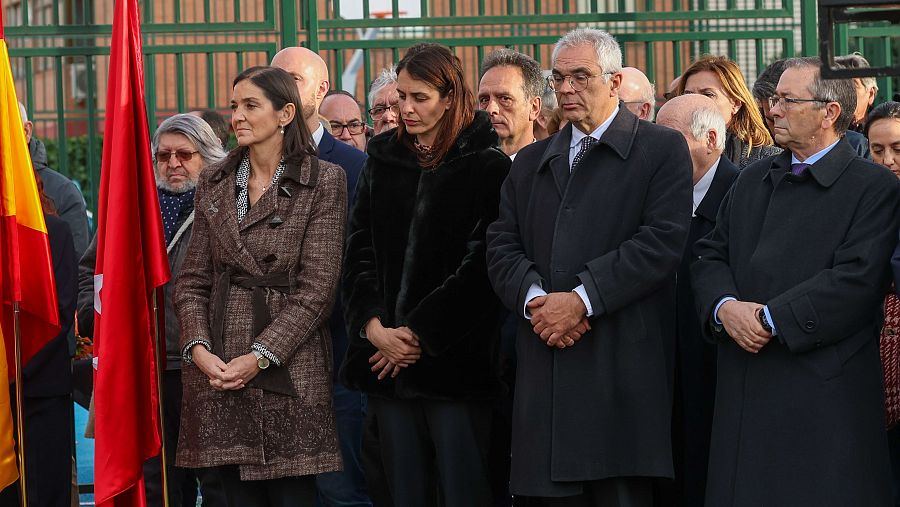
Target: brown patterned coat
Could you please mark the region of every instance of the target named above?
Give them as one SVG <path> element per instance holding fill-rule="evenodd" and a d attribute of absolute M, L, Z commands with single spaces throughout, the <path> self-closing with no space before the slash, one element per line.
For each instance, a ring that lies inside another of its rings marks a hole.
<path fill-rule="evenodd" d="M 249 352 L 254 341 L 261 343 L 286 367 L 299 397 L 286 396 L 251 387 L 235 391 L 214 391 L 207 378 L 193 363 L 181 369 L 184 387 L 181 427 L 176 464 L 188 468 L 239 464 L 241 480 L 256 480 L 305 475 L 339 470 L 341 466 L 332 401 L 330 342 L 328 320 L 340 274 L 346 210 L 345 174 L 339 166 L 320 160 L 316 171 L 308 159 L 300 166 L 288 165 L 279 183 L 269 188 L 249 210 L 242 224 L 237 221 L 235 174 L 241 158 L 235 151 L 226 160 L 205 170 L 199 179 L 195 201 L 196 216 L 189 251 L 177 281 L 175 303 L 182 329 L 181 346 L 197 338 L 210 340 L 210 316 L 217 275 L 228 268 L 253 276 L 288 271 L 291 285 L 287 292 L 265 290 L 272 321 L 256 338 L 252 334 L 251 290 L 232 284 L 224 311 L 224 362 Z"/>

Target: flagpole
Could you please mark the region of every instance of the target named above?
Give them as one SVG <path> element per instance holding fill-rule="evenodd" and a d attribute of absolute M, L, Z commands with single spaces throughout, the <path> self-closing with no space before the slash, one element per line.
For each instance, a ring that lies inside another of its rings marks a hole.
<path fill-rule="evenodd" d="M 162 491 L 162 502 L 163 507 L 169 507 L 168 494 L 167 461 L 164 412 L 163 375 L 164 363 L 167 359 L 165 337 L 160 331 L 160 322 L 161 314 L 159 306 L 159 299 L 165 297 L 159 292 L 163 289 L 160 287 L 153 289 L 153 296 L 152 300 L 153 308 L 154 334 L 157 353 L 156 367 L 158 398 L 159 427 L 161 447 L 160 456 Z"/>
<path fill-rule="evenodd" d="M 24 423 L 24 406 L 22 382 L 21 339 L 19 315 L 19 301 L 13 301 L 14 321 L 15 355 L 16 383 L 16 421 L 18 441 L 17 444 L 17 450 L 19 465 L 20 503 L 21 507 L 27 507 L 26 469 L 25 464 L 25 456 L 24 452 L 25 446 Z"/>

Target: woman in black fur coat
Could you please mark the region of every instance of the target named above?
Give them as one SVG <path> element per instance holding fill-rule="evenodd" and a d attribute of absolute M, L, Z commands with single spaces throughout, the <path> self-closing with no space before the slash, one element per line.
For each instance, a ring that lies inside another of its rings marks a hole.
<path fill-rule="evenodd" d="M 341 374 L 347 386 L 369 393 L 369 407 L 377 420 L 384 472 L 396 507 L 436 505 L 467 507 L 489 506 L 492 502 L 486 460 L 490 427 L 491 401 L 503 391 L 497 376 L 496 355 L 501 307 L 486 276 L 486 227 L 497 218 L 500 187 L 508 172 L 511 160 L 496 147 L 498 139 L 486 114 L 474 111 L 474 96 L 465 84 L 461 63 L 446 47 L 435 44 L 420 44 L 411 48 L 397 66 L 401 121 L 399 127 L 374 137 L 368 144 L 368 160 L 358 183 L 356 203 L 351 212 L 343 281 L 344 305 L 351 343 Z"/>

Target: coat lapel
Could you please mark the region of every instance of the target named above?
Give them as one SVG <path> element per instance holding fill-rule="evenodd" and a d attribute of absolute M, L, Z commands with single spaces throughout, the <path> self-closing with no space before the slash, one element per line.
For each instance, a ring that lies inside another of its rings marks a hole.
<path fill-rule="evenodd" d="M 712 223 L 715 223 L 719 207 L 725 195 L 731 187 L 739 172 L 738 168 L 723 154 L 720 158 L 718 167 L 708 190 L 696 210 L 695 214 Z"/>
<path fill-rule="evenodd" d="M 558 132 L 552 139 L 546 150 L 538 167 L 539 172 L 549 168 L 553 176 L 560 198 L 564 196 L 570 173 L 568 160 L 569 146 L 571 142 L 572 130 L 572 125 L 568 124 L 564 129 Z"/>

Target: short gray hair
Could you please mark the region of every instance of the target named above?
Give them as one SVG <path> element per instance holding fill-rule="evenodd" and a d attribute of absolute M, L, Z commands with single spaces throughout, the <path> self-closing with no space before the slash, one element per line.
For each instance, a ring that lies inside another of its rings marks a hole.
<path fill-rule="evenodd" d="M 523 89 L 526 99 L 531 99 L 542 95 L 544 91 L 546 83 L 543 77 L 541 69 L 538 63 L 529 55 L 506 48 L 502 48 L 492 52 L 483 60 L 480 71 L 480 76 L 483 77 L 486 72 L 495 67 L 504 66 L 515 67 L 519 69 L 523 78 Z"/>
<path fill-rule="evenodd" d="M 841 112 L 834 124 L 834 130 L 839 135 L 844 134 L 851 123 L 856 106 L 857 99 L 854 85 L 852 79 L 822 79 L 821 70 L 822 60 L 818 57 L 797 57 L 785 60 L 785 69 L 794 68 L 813 68 L 815 72 L 813 80 L 808 90 L 815 99 L 831 102 L 837 102 L 841 107 Z"/>
<path fill-rule="evenodd" d="M 385 87 L 397 82 L 397 74 L 394 66 L 382 69 L 378 76 L 372 82 L 369 90 L 368 99 L 369 104 L 374 104 L 374 96 Z"/>
<path fill-rule="evenodd" d="M 542 114 L 549 114 L 553 112 L 558 106 L 558 101 L 554 90 L 547 85 L 545 85 L 542 95 Z"/>
<path fill-rule="evenodd" d="M 701 107 L 692 112 L 689 126 L 691 133 L 696 140 L 702 142 L 708 140 L 708 135 L 711 130 L 715 130 L 717 134 L 716 143 L 716 149 L 721 151 L 725 149 L 726 135 L 726 122 L 720 111 L 714 107 Z"/>
<path fill-rule="evenodd" d="M 560 50 L 585 45 L 589 45 L 595 49 L 597 56 L 597 62 L 603 73 L 617 73 L 621 71 L 622 65 L 622 51 L 616 39 L 606 31 L 596 29 L 584 28 L 570 31 L 557 41 L 552 52 L 552 61 L 555 62 Z M 603 78 L 608 81 L 610 76 L 606 74 Z"/>
<path fill-rule="evenodd" d="M 194 144 L 202 159 L 205 167 L 223 160 L 227 154 L 222 147 L 221 142 L 207 122 L 200 118 L 189 114 L 178 114 L 164 120 L 158 127 L 153 136 L 151 144 L 152 152 L 155 157 L 157 152 L 161 134 L 181 134 L 185 136 Z"/>
<path fill-rule="evenodd" d="M 848 55 L 835 57 L 834 59 L 835 63 L 841 65 L 846 68 L 869 68 L 870 66 L 869 62 L 859 52 L 855 52 Z M 876 77 L 868 76 L 859 78 L 862 84 L 868 89 L 873 88 L 877 91 L 878 89 Z"/>
<path fill-rule="evenodd" d="M 19 101 L 18 106 L 21 118 L 23 125 L 28 121 L 28 118 L 27 111 L 24 105 Z"/>

